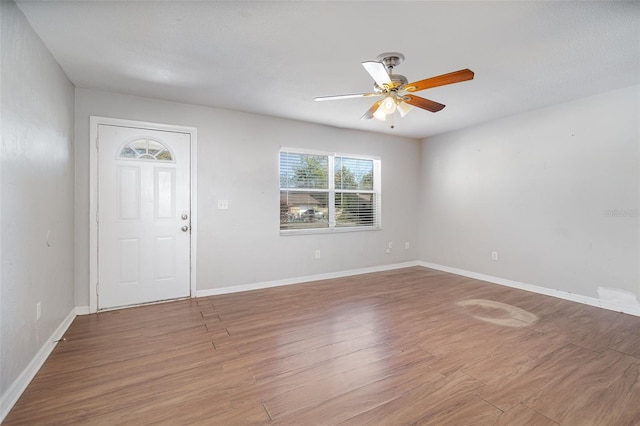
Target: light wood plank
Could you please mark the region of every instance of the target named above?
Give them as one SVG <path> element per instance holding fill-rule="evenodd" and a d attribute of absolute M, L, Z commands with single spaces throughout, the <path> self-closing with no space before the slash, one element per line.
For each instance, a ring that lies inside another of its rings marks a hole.
<path fill-rule="evenodd" d="M 640 424 L 640 318 L 414 266 L 404 269 L 233 294 L 178 301 L 78 317 L 5 420 L 6 425 L 57 424 L 163 424 L 224 425 L 249 424 L 307 425 L 362 424 L 621 425 Z M 470 298 L 491 301 L 488 305 L 464 305 Z M 494 309 L 490 306 L 514 307 L 527 312 Z"/>

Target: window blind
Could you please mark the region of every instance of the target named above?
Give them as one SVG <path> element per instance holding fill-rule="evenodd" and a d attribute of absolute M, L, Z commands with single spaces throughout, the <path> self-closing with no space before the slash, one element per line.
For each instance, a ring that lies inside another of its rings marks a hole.
<path fill-rule="evenodd" d="M 290 231 L 316 229 L 355 228 L 377 229 L 380 225 L 380 159 L 314 153 L 295 150 L 280 150 L 280 231 Z"/>

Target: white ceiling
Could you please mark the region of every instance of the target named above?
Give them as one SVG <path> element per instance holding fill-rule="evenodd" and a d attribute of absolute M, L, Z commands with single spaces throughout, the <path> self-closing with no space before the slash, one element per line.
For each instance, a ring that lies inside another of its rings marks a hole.
<path fill-rule="evenodd" d="M 315 122 L 337 127 L 359 129 L 422 138 L 515 113 L 640 83 L 640 2 L 543 1 L 538 2 L 316 1 L 48 1 L 16 0 L 20 8 L 76 86 Z M 422 96 L 448 105 L 436 114 L 417 109 L 395 123 L 395 130 L 376 120 L 359 120 L 373 102 L 371 98 L 313 102 L 315 96 L 371 91 L 373 82 L 360 63 L 387 51 L 399 51 L 407 58 L 395 71 L 413 81 L 465 68 L 475 71 L 475 80 L 418 92 Z"/>

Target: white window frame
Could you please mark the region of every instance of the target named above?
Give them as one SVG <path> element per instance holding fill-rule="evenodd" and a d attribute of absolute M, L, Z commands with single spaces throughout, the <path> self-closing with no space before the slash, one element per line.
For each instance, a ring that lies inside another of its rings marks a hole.
<path fill-rule="evenodd" d="M 281 147 L 278 153 L 278 171 L 279 175 L 278 182 L 280 182 L 280 178 L 281 166 L 280 162 L 281 154 L 285 152 L 297 154 L 308 155 L 327 156 L 328 162 L 328 190 L 320 190 L 306 189 L 306 191 L 328 192 L 329 227 L 319 228 L 280 229 L 280 235 L 294 235 L 317 234 L 370 231 L 382 230 L 382 211 L 381 204 L 382 200 L 381 169 L 381 158 L 376 156 L 330 152 L 306 149 L 285 147 Z M 336 226 L 335 210 L 335 198 L 336 192 L 343 193 L 370 193 L 374 194 L 375 201 L 374 214 L 374 224 L 370 226 Z M 373 161 L 373 190 L 335 190 L 335 159 L 339 157 L 346 158 L 369 160 Z M 290 188 L 281 188 L 279 184 L 278 196 L 280 197 L 281 191 L 286 190 L 290 190 Z"/>

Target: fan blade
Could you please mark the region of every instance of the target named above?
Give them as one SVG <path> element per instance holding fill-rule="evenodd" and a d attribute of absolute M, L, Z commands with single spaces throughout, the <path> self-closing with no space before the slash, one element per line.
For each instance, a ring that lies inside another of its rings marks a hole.
<path fill-rule="evenodd" d="M 376 93 L 361 93 L 359 94 L 349 94 L 341 95 L 327 96 L 315 97 L 314 100 L 317 101 L 321 101 L 336 100 L 343 99 L 358 98 L 363 97 L 380 96 L 380 94 Z"/>
<path fill-rule="evenodd" d="M 457 71 L 407 84 L 405 85 L 404 90 L 409 92 L 413 92 L 446 85 L 460 82 L 470 80 L 474 78 L 474 72 L 468 69 L 465 69 Z"/>
<path fill-rule="evenodd" d="M 443 109 L 445 105 L 417 96 L 413 95 L 406 95 L 402 97 L 403 101 L 409 104 L 435 113 Z"/>
<path fill-rule="evenodd" d="M 381 104 L 383 100 L 378 100 L 380 101 L 375 102 L 372 106 L 361 118 L 361 120 L 374 118 L 373 117 L 373 115 L 378 108 Z"/>
<path fill-rule="evenodd" d="M 369 61 L 367 62 L 362 62 L 362 64 L 366 70 L 371 76 L 380 88 L 383 88 L 386 84 L 387 86 L 392 82 L 387 72 L 385 67 L 382 63 L 374 61 Z"/>

